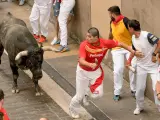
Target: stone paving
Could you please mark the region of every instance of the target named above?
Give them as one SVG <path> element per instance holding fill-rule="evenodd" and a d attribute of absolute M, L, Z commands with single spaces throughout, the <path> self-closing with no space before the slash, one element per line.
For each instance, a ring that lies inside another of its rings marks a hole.
<path fill-rule="evenodd" d="M 20 90 L 20 93 L 18 94 L 14 94 L 11 92 L 12 84 L 12 75 L 11 70 L 9 64 L 8 57 L 5 55 L 3 55 L 2 63 L 0 66 L 0 88 L 4 90 L 5 96 L 5 103 L 4 107 L 5 107 L 8 113 L 11 120 L 38 120 L 42 117 L 45 117 L 49 119 L 50 120 L 73 120 L 52 100 L 45 92 L 43 96 L 36 97 L 35 94 L 34 89 L 34 85 L 32 81 L 24 72 L 19 70 L 19 74 L 20 74 L 18 81 L 18 85 Z"/>

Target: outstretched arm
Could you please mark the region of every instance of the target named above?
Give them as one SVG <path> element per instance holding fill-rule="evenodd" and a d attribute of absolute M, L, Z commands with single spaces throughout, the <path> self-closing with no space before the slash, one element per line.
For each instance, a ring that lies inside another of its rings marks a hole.
<path fill-rule="evenodd" d="M 137 56 L 138 57 L 143 58 L 144 56 L 142 52 L 133 50 L 131 47 L 126 45 L 126 44 L 119 42 L 118 46 L 123 48 L 127 50 L 133 54 L 133 56 Z"/>

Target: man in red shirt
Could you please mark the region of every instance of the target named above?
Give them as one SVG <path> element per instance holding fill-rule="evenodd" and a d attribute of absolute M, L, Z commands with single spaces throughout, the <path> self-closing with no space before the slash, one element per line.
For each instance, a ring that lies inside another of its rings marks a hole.
<path fill-rule="evenodd" d="M 3 108 L 4 100 L 4 94 L 3 90 L 0 89 L 0 112 L 3 113 L 4 117 L 3 115 L 4 120 L 10 120 L 5 109 Z"/>
<path fill-rule="evenodd" d="M 88 97 L 97 98 L 101 97 L 103 94 L 103 84 L 104 74 L 103 70 L 101 66 L 101 63 L 108 49 L 110 49 L 116 47 L 121 47 L 129 51 L 134 54 L 134 55 L 139 57 L 143 57 L 143 55 L 141 52 L 137 51 L 135 51 L 126 45 L 117 41 L 111 40 L 107 40 L 99 38 L 99 33 L 98 29 L 93 27 L 89 29 L 87 34 L 86 36 L 86 40 L 81 43 L 79 51 L 79 61 L 77 66 L 76 77 L 76 95 L 72 98 L 69 109 L 70 114 L 72 118 L 79 118 L 79 114 L 78 111 L 77 111 L 80 106 L 82 100 L 84 105 L 88 105 Z"/>

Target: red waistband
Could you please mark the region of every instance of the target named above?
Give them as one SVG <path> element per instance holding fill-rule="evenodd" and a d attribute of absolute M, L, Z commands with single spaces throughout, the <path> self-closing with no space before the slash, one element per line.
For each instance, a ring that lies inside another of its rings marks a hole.
<path fill-rule="evenodd" d="M 92 93 L 96 90 L 97 87 L 101 85 L 104 79 L 104 72 L 101 66 L 99 67 L 101 70 L 101 76 L 97 78 L 94 84 L 90 86 L 90 89 Z"/>

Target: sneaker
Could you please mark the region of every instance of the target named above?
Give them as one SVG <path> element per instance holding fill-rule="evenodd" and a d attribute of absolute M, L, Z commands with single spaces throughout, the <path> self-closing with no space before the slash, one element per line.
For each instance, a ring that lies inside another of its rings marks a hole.
<path fill-rule="evenodd" d="M 89 97 L 90 96 L 86 95 L 85 96 L 83 99 L 83 104 L 84 106 L 88 106 L 89 104 Z"/>
<path fill-rule="evenodd" d="M 119 101 L 120 99 L 120 95 L 114 95 L 113 99 L 116 101 Z"/>
<path fill-rule="evenodd" d="M 132 97 L 137 98 L 135 96 L 136 92 L 137 91 L 131 91 L 131 93 Z"/>
<path fill-rule="evenodd" d="M 19 5 L 20 6 L 24 5 L 25 1 L 26 0 L 20 0 Z"/>
<path fill-rule="evenodd" d="M 45 37 L 42 35 L 41 34 L 39 41 L 37 42 L 41 43 L 46 41 L 46 37 Z"/>
<path fill-rule="evenodd" d="M 141 113 L 142 110 L 143 112 L 143 109 L 137 108 L 134 110 L 134 115 L 137 115 Z"/>
<path fill-rule="evenodd" d="M 69 112 L 70 116 L 74 119 L 76 119 L 80 118 L 79 114 L 74 110 L 70 108 L 69 107 Z"/>
<path fill-rule="evenodd" d="M 53 45 L 60 44 L 60 40 L 54 38 L 52 42 L 51 41 L 51 45 Z"/>
<path fill-rule="evenodd" d="M 69 48 L 67 46 L 63 46 L 61 45 L 56 52 L 65 52 L 69 51 Z"/>
<path fill-rule="evenodd" d="M 39 35 L 33 34 L 33 35 L 35 39 L 39 39 L 41 37 Z"/>

